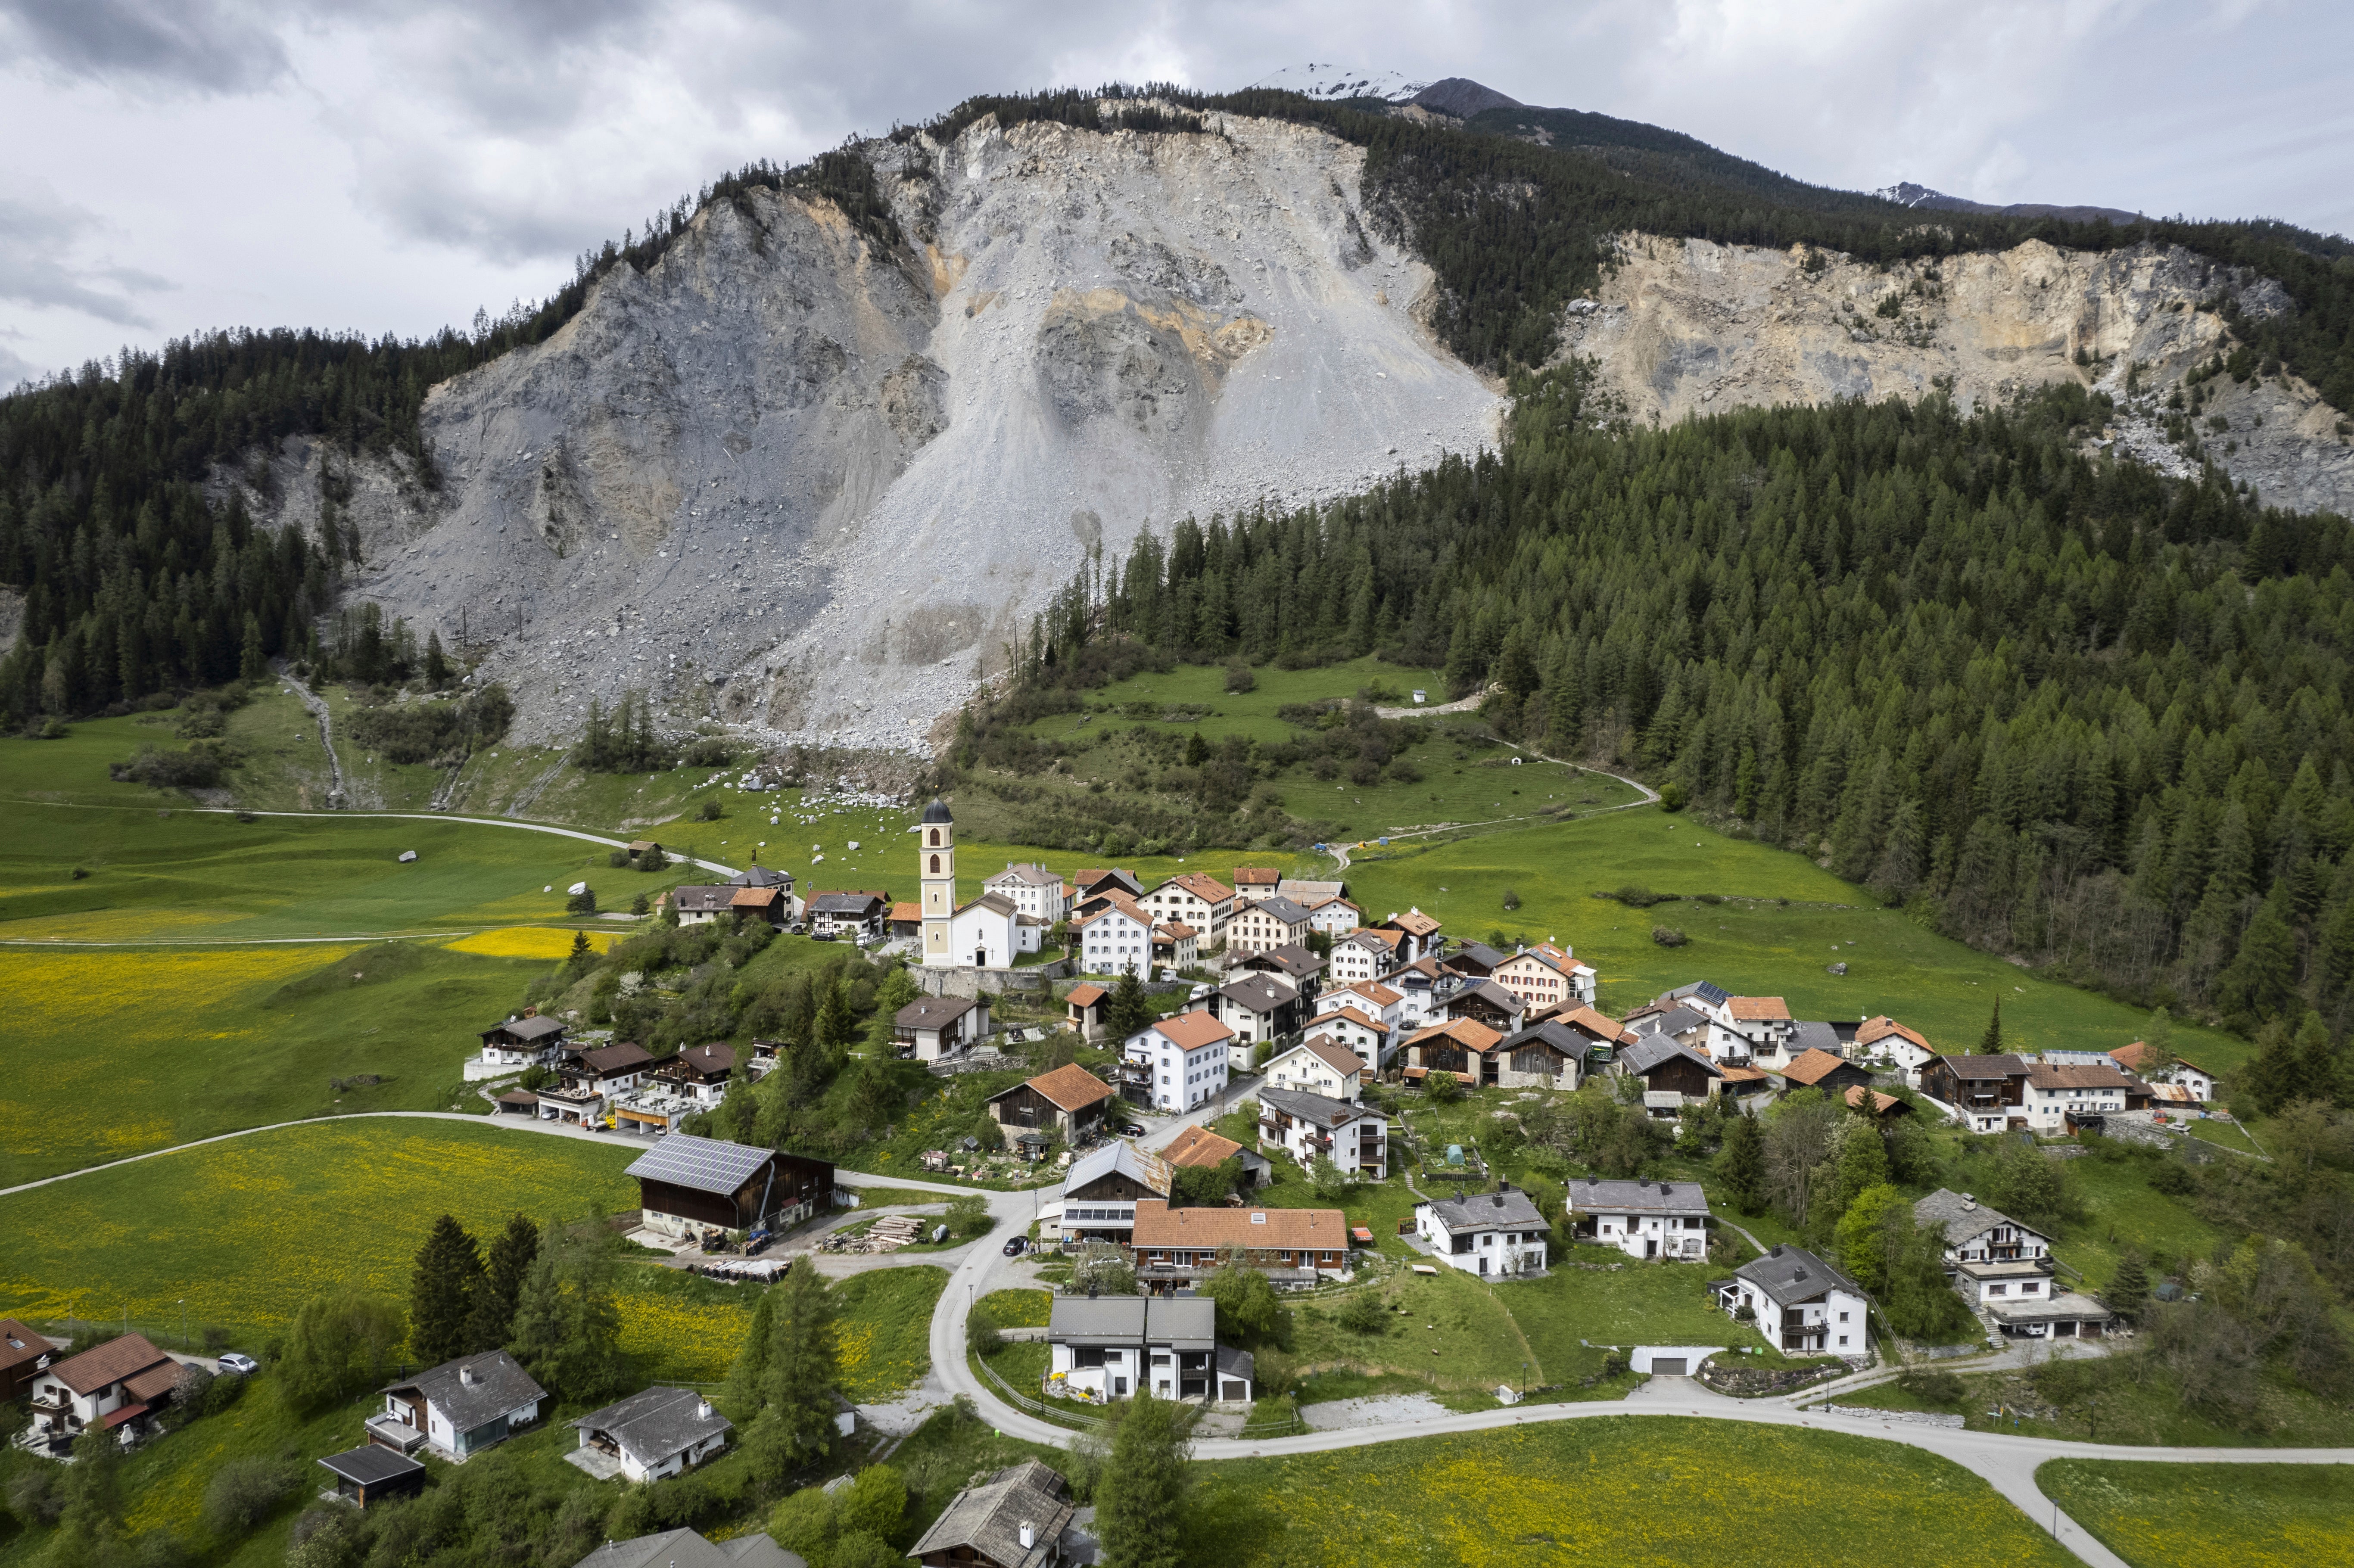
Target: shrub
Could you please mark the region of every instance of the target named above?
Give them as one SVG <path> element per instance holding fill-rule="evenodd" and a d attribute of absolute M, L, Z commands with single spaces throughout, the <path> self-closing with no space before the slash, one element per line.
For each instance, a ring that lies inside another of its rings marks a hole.
<path fill-rule="evenodd" d="M 1688 802 L 1686 791 L 1681 784 L 1671 780 L 1661 787 L 1659 793 L 1662 811 L 1671 813 L 1681 811 Z"/>
<path fill-rule="evenodd" d="M 2160 1193 L 2171 1196 L 2184 1196 L 2193 1192 L 2197 1186 L 2196 1178 L 2189 1167 L 2179 1160 L 2165 1159 L 2158 1161 L 2151 1171 L 2149 1180 L 2151 1187 Z"/>
<path fill-rule="evenodd" d="M 54 1525 L 63 1511 L 65 1499 L 58 1479 L 63 1473 L 61 1467 L 48 1463 L 37 1463 L 10 1478 L 6 1491 L 7 1508 L 25 1527 Z"/>
<path fill-rule="evenodd" d="M 719 737 L 705 737 L 691 744 L 682 755 L 682 762 L 686 765 L 700 767 L 719 767 L 726 765 L 731 759 L 731 749 L 726 741 Z"/>
<path fill-rule="evenodd" d="M 1256 677 L 1249 666 L 1238 659 L 1226 664 L 1225 675 L 1225 690 L 1231 694 L 1245 694 L 1256 689 Z"/>
<path fill-rule="evenodd" d="M 1662 925 L 1654 927 L 1651 935 L 1653 941 L 1661 947 L 1672 948 L 1685 945 L 1689 939 L 1686 934 L 1680 929 Z"/>
<path fill-rule="evenodd" d="M 1411 785 L 1421 782 L 1424 778 L 1422 771 L 1410 759 L 1400 758 L 1394 760 L 1389 766 L 1389 776 L 1396 782 Z"/>
<path fill-rule="evenodd" d="M 1337 1316 L 1339 1326 L 1352 1333 L 1368 1336 L 1382 1333 L 1387 1326 L 1388 1316 L 1379 1297 L 1371 1291 L 1360 1291 L 1344 1304 Z"/>
<path fill-rule="evenodd" d="M 1674 900 L 1677 895 L 1654 893 L 1640 884 L 1628 884 L 1613 893 L 1602 895 L 1629 907 L 1645 908 L 1662 903 Z"/>
<path fill-rule="evenodd" d="M 578 915 L 596 914 L 597 906 L 596 896 L 592 889 L 585 888 L 582 892 L 570 897 L 567 905 L 567 913 Z"/>
<path fill-rule="evenodd" d="M 715 796 L 705 799 L 696 814 L 696 820 L 704 821 L 713 821 L 720 820 L 724 813 L 724 809 L 718 798 Z"/>
<path fill-rule="evenodd" d="M 184 751 L 165 751 L 144 745 L 131 762 L 111 764 L 109 776 L 116 782 L 133 782 L 158 789 L 198 789 L 217 787 L 223 776 L 239 759 L 234 750 L 216 743 L 199 740 Z"/>
<path fill-rule="evenodd" d="M 245 1533 L 262 1521 L 296 1487 L 300 1473 L 283 1463 L 258 1457 L 228 1460 L 216 1471 L 207 1488 L 204 1501 L 205 1522 L 216 1536 L 228 1538 Z"/>
<path fill-rule="evenodd" d="M 1522 907 L 1522 900 L 1514 888 L 1507 887 L 1503 892 L 1501 903 L 1502 908 L 1508 911 L 1514 911 Z"/>

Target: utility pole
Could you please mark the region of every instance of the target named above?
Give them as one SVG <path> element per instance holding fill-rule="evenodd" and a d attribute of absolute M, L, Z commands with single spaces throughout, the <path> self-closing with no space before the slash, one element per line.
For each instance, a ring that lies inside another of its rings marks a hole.
<path fill-rule="evenodd" d="M 183 1320 L 183 1335 L 184 1351 L 190 1351 L 192 1347 L 187 1330 L 185 1298 L 181 1298 L 178 1302 L 181 1309 Z"/>

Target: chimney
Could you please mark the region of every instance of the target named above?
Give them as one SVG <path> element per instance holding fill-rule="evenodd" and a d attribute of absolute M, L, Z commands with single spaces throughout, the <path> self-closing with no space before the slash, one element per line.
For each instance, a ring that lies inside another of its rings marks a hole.
<path fill-rule="evenodd" d="M 474 1368 L 470 1364 L 461 1366 L 460 1376 L 461 1383 L 467 1385 L 473 1385 L 478 1380 Z"/>
<path fill-rule="evenodd" d="M 1023 1550 L 1026 1552 L 1034 1548 L 1035 1543 L 1035 1527 L 1031 1521 L 1023 1520 L 1019 1524 L 1018 1534 L 1019 1543 Z"/>
<path fill-rule="evenodd" d="M 715 1412 L 707 1398 L 698 1398 L 697 1404 L 697 1418 L 703 1420 L 709 1420 Z"/>
<path fill-rule="evenodd" d="M 1977 1202 L 1973 1194 L 1966 1192 L 1961 1194 L 1962 1202 L 1965 1210 L 1973 1210 L 1978 1206 Z"/>

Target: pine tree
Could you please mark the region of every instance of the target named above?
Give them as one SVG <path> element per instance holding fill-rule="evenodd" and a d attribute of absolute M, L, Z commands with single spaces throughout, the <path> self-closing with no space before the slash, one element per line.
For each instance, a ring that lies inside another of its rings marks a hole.
<path fill-rule="evenodd" d="M 423 674 L 429 687 L 438 690 L 449 684 L 451 673 L 437 630 L 429 631 L 424 660 Z"/>
<path fill-rule="evenodd" d="M 540 1382 L 561 1398 L 578 1403 L 593 1402 L 617 1390 L 627 1370 L 620 1350 L 620 1316 L 613 1298 L 610 1263 L 598 1237 L 565 1235 L 561 1232 L 544 1239 L 523 1277 L 513 1319 L 512 1341 L 514 1357 Z"/>
<path fill-rule="evenodd" d="M 483 1280 L 483 1267 L 478 1243 L 451 1215 L 440 1216 L 415 1259 L 409 1309 L 409 1342 L 412 1352 L 423 1366 L 434 1366 L 467 1353 L 469 1330 L 476 1297 Z"/>
<path fill-rule="evenodd" d="M 1132 969 L 1122 971 L 1116 980 L 1105 1005 L 1106 1032 L 1111 1039 L 1122 1041 L 1149 1026 L 1152 1019 L 1151 1004 L 1138 974 Z"/>
<path fill-rule="evenodd" d="M 1182 1405 L 1155 1397 L 1149 1386 L 1142 1386 L 1119 1416 L 1109 1459 L 1097 1489 L 1098 1531 L 1106 1562 L 1117 1568 L 1182 1568 L 1181 1538 L 1188 1481 L 1189 1423 Z"/>
<path fill-rule="evenodd" d="M 503 1347 L 511 1337 L 514 1315 L 525 1280 L 538 1254 L 542 1239 L 538 1226 L 526 1216 L 516 1213 L 489 1249 L 482 1288 L 478 1291 L 468 1335 L 471 1350 L 485 1351 Z"/>
<path fill-rule="evenodd" d="M 2000 997 L 1995 1000 L 1987 1030 L 1983 1035 L 1977 1054 L 1982 1055 L 2003 1054 L 2003 1036 L 2000 1021 Z"/>
<path fill-rule="evenodd" d="M 746 1438 L 755 1473 L 772 1483 L 826 1453 L 832 1439 L 838 1354 L 835 1304 L 826 1281 L 813 1270 L 797 1268 L 768 1294 L 773 1299 L 765 1347 L 760 1352 L 747 1351 L 758 1364 L 740 1376 L 731 1373 L 731 1389 L 740 1383 L 754 1389 L 754 1418 Z"/>
<path fill-rule="evenodd" d="M 2138 1250 L 2127 1248 L 2120 1257 L 2108 1287 L 2101 1292 L 2101 1302 L 2128 1324 L 2137 1321 L 2150 1291 L 2145 1261 Z"/>
<path fill-rule="evenodd" d="M 837 974 L 832 983 L 824 987 L 824 994 L 818 1008 L 813 1027 L 818 1043 L 828 1049 L 839 1051 L 847 1047 L 856 1038 L 856 1023 L 844 980 Z"/>
<path fill-rule="evenodd" d="M 1714 1164 L 1722 1192 L 1742 1214 L 1755 1215 L 1763 1211 L 1766 1202 L 1766 1178 L 1763 1132 L 1754 1114 L 1744 1108 L 1731 1118 Z"/>

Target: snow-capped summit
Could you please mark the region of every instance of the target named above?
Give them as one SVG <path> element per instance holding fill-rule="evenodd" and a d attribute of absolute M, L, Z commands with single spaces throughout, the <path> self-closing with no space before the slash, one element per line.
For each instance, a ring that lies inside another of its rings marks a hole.
<path fill-rule="evenodd" d="M 1427 87 L 1427 82 L 1411 79 L 1395 71 L 1364 71 L 1327 62 L 1310 62 L 1280 69 L 1250 84 L 1254 88 L 1293 91 L 1310 99 L 1335 101 L 1357 98 L 1374 98 L 1392 102 L 1405 102 Z"/>

